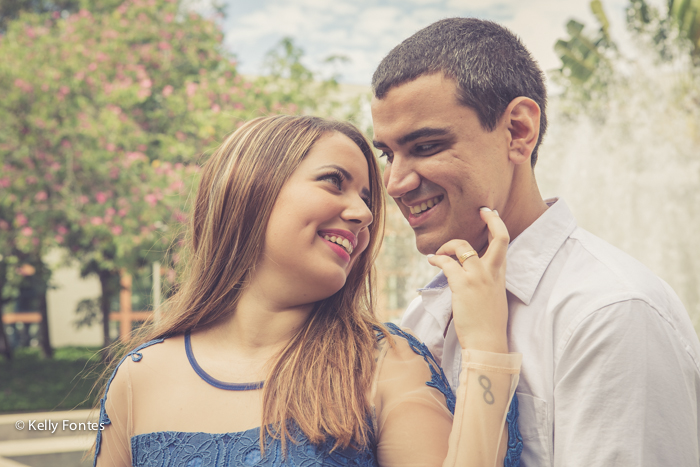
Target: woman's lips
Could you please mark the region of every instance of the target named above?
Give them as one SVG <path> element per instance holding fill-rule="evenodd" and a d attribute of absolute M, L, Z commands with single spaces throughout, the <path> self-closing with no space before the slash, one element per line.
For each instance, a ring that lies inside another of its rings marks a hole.
<path fill-rule="evenodd" d="M 350 256 L 344 247 L 340 245 L 329 240 L 326 240 L 323 236 L 319 235 L 324 242 L 342 259 L 346 262 L 350 262 Z"/>

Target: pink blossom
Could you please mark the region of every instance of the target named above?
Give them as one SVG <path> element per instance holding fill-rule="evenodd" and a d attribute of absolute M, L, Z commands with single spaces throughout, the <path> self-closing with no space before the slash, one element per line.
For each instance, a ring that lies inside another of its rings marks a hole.
<path fill-rule="evenodd" d="M 0 219 L 0 230 L 5 230 L 5 231 L 9 230 L 9 223 L 6 221 L 2 219 Z"/>
<path fill-rule="evenodd" d="M 47 199 L 48 197 L 47 193 L 44 191 L 40 191 L 36 193 L 35 198 L 34 196 L 35 201 L 43 201 Z"/>
<path fill-rule="evenodd" d="M 173 86 L 169 85 L 167 85 L 163 88 L 162 93 L 162 95 L 165 97 L 169 97 L 172 93 L 174 89 L 173 90 Z"/>
<path fill-rule="evenodd" d="M 28 93 L 33 91 L 33 88 L 30 83 L 27 82 L 19 78 L 17 78 L 14 83 L 16 87 L 20 88 L 23 91 Z"/>
<path fill-rule="evenodd" d="M 183 141 L 186 139 L 186 135 L 182 132 L 181 131 L 177 131 L 175 135 L 176 137 L 179 141 Z"/>
<path fill-rule="evenodd" d="M 96 69 L 97 71 L 98 65 L 95 63 L 93 62 L 88 65 L 88 70 L 94 72 Z"/>
<path fill-rule="evenodd" d="M 163 41 L 160 41 L 158 45 L 158 48 L 163 51 L 170 50 L 172 49 L 171 45 L 167 42 Z"/>
<path fill-rule="evenodd" d="M 115 179 L 117 179 L 119 175 L 119 169 L 115 167 L 113 167 L 112 169 L 111 167 L 109 174 L 110 178 Z"/>
<path fill-rule="evenodd" d="M 0 188 L 5 188 L 9 187 L 11 182 L 9 177 L 2 177 L 4 178 L 0 178 Z"/>
<path fill-rule="evenodd" d="M 126 155 L 126 159 L 128 162 L 132 162 L 137 160 L 146 161 L 147 157 L 143 153 L 139 152 L 127 152 Z"/>
<path fill-rule="evenodd" d="M 82 204 L 86 204 L 89 202 L 89 198 L 85 195 L 82 195 L 78 197 L 78 201 Z"/>
<path fill-rule="evenodd" d="M 122 227 L 117 225 L 111 228 L 111 232 L 115 235 L 120 235 L 122 232 Z"/>
<path fill-rule="evenodd" d="M 145 201 L 153 207 L 155 207 L 157 203 L 157 199 L 156 195 L 152 194 L 148 194 L 144 197 L 144 201 Z"/>
<path fill-rule="evenodd" d="M 105 212 L 107 216 L 114 216 L 116 214 L 116 210 L 113 208 L 111 207 L 107 209 L 106 210 Z"/>
<path fill-rule="evenodd" d="M 149 79 L 147 78 L 140 81 L 140 85 L 142 88 L 146 88 L 150 89 L 152 85 L 152 81 Z"/>
<path fill-rule="evenodd" d="M 142 151 L 142 152 L 147 150 L 147 146 L 144 144 L 139 144 L 137 147 L 138 151 Z"/>
<path fill-rule="evenodd" d="M 120 217 L 124 217 L 128 212 L 129 211 L 125 208 L 122 208 L 118 210 L 118 214 Z"/>
<path fill-rule="evenodd" d="M 31 236 L 33 233 L 33 229 L 30 227 L 28 226 L 21 229 L 21 231 L 22 235 L 27 236 Z"/>
<path fill-rule="evenodd" d="M 54 240 L 58 243 L 62 243 L 64 239 L 64 237 L 60 235 L 56 235 L 54 238 Z"/>
<path fill-rule="evenodd" d="M 58 234 L 63 235 L 67 234 L 68 233 L 68 229 L 64 226 L 63 225 L 59 225 L 56 230 L 57 230 Z"/>
<path fill-rule="evenodd" d="M 211 110 L 215 113 L 217 113 L 221 110 L 219 105 L 218 104 L 214 104 L 211 106 Z"/>
<path fill-rule="evenodd" d="M 24 226 L 27 222 L 27 217 L 23 214 L 20 213 L 16 215 L 15 220 L 18 226 Z"/>
<path fill-rule="evenodd" d="M 54 177 L 52 173 L 48 172 L 47 171 L 44 175 L 44 180 L 49 181 L 49 182 L 53 180 Z"/>
<path fill-rule="evenodd" d="M 150 89 L 146 88 L 141 88 L 137 93 L 137 97 L 140 99 L 144 99 L 151 95 L 151 93 Z"/>
<path fill-rule="evenodd" d="M 111 152 L 114 152 L 116 150 L 116 146 L 112 143 L 108 143 L 106 146 L 106 149 Z"/>
<path fill-rule="evenodd" d="M 49 85 L 45 83 L 43 84 L 42 84 L 41 88 L 43 92 L 47 92 L 49 89 Z"/>
<path fill-rule="evenodd" d="M 186 88 L 186 94 L 189 96 L 187 97 L 192 97 L 196 92 L 198 87 L 197 83 L 187 83 Z"/>
<path fill-rule="evenodd" d="M 34 176 L 29 176 L 25 178 L 27 179 L 26 180 L 27 184 L 36 184 L 37 182 L 37 178 Z"/>
<path fill-rule="evenodd" d="M 170 184 L 170 189 L 175 190 L 179 190 L 184 187 L 184 182 L 181 180 L 177 180 Z"/>
<path fill-rule="evenodd" d="M 163 20 L 164 18 L 165 23 L 169 23 L 173 21 L 174 17 L 174 14 L 172 13 L 168 13 L 164 16 Z"/>
<path fill-rule="evenodd" d="M 99 204 L 104 204 L 108 198 L 107 194 L 103 192 L 98 192 L 95 196 L 96 199 Z"/>
<path fill-rule="evenodd" d="M 90 221 L 92 225 L 98 226 L 102 224 L 103 223 L 103 219 L 100 217 L 99 217 L 95 216 L 97 217 L 92 217 Z"/>

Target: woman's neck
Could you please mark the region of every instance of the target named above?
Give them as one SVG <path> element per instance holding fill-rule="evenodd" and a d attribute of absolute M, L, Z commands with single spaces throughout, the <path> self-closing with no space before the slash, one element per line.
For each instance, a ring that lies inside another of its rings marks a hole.
<path fill-rule="evenodd" d="M 314 304 L 292 305 L 277 299 L 274 292 L 268 288 L 262 288 L 251 284 L 242 291 L 235 309 L 226 320 L 212 327 L 207 333 L 222 345 L 250 355 L 258 355 L 271 352 L 275 353 L 285 346 L 302 326 L 312 309 Z"/>
<path fill-rule="evenodd" d="M 231 382 L 248 382 L 266 379 L 270 364 L 275 357 L 288 343 L 303 325 L 312 309 L 313 305 L 292 306 L 276 300 L 274 292 L 257 289 L 253 286 L 248 286 L 241 294 L 236 307 L 226 319 L 210 327 L 192 332 L 192 341 L 193 351 L 199 363 L 207 373 L 220 380 Z"/>

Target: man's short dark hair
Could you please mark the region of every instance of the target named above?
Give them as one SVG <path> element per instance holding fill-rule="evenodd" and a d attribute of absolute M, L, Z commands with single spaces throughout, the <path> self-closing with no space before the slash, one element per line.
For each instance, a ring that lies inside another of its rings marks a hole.
<path fill-rule="evenodd" d="M 441 72 L 456 81 L 458 89 L 458 101 L 475 110 L 483 128 L 492 131 L 510 102 L 517 97 L 524 96 L 534 100 L 541 109 L 539 138 L 531 156 L 531 163 L 534 168 L 537 158 L 537 151 L 546 130 L 546 92 L 543 72 L 516 35 L 494 22 L 470 18 L 449 18 L 437 22 L 419 31 L 394 48 L 382 61 L 373 75 L 372 86 L 375 97 L 380 100 L 393 88 L 422 76 Z"/>

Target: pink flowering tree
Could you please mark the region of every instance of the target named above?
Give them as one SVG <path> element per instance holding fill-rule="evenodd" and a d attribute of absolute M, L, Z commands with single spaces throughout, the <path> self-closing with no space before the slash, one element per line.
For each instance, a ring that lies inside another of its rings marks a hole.
<path fill-rule="evenodd" d="M 222 35 L 216 23 L 193 13 L 184 13 L 174 0 L 127 0 L 111 12 L 92 13 L 83 9 L 64 18 L 58 14 L 24 14 L 9 23 L 6 34 L 0 38 L 0 88 L 4 92 L 0 104 L 0 191 L 0 238 L 3 242 L 0 263 L 6 272 L 3 277 L 5 300 L 9 300 L 12 282 L 22 278 L 18 268 L 28 261 L 48 279 L 48 269 L 42 260 L 47 251 L 60 246 L 81 264 L 83 275 L 97 275 L 102 287 L 101 308 L 105 345 L 109 344 L 108 316 L 113 298 L 119 293 L 119 270 L 134 271 L 154 260 L 168 261 L 177 253 L 178 237 L 187 218 L 186 200 L 198 178 L 198 155 L 207 152 L 244 121 L 264 114 L 314 111 L 314 100 L 323 98 L 311 75 L 300 76 L 298 86 L 286 86 L 288 77 L 250 81 L 237 73 L 235 59 L 222 51 Z"/>

